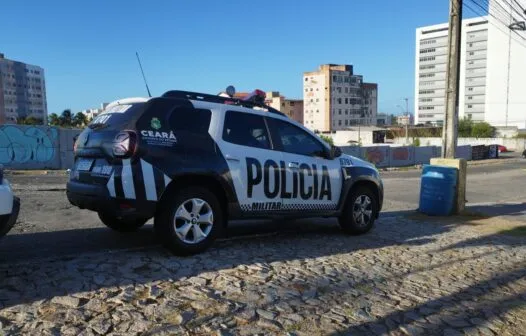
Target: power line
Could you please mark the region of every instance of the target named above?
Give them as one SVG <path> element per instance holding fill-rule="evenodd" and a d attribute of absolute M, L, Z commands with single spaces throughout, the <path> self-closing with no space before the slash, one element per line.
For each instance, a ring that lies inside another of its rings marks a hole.
<path fill-rule="evenodd" d="M 500 17 L 500 21 L 502 22 L 510 20 L 512 17 L 512 13 L 508 12 L 498 1 L 499 0 L 495 0 L 496 5 L 492 6 L 491 7 L 490 3 L 491 0 L 481 0 L 488 9 L 488 13 L 489 15 L 491 9 L 495 15 Z M 522 14 L 516 10 L 516 11 L 519 15 L 520 20 L 521 19 L 526 19 L 526 18 L 522 17 Z M 509 7 L 514 9 L 515 8 L 511 7 L 511 3 L 506 2 L 504 1 Z"/>
<path fill-rule="evenodd" d="M 464 6 L 465 6 L 477 15 L 481 16 L 485 16 L 484 14 L 477 11 L 471 6 L 466 2 L 464 2 Z M 491 24 L 505 34 L 508 34 L 509 32 L 510 31 L 507 32 L 493 22 L 489 21 Z M 513 40 L 523 47 L 526 48 L 526 44 L 523 43 L 523 42 L 512 37 Z M 507 25 L 505 24 L 497 18 L 494 15 L 490 14 L 491 16 L 500 22 L 504 25 Z M 525 40 L 526 40 L 526 39 L 516 32 L 515 32 L 518 36 Z M 470 0 L 472 1 L 474 0 Z"/>
<path fill-rule="evenodd" d="M 513 2 L 509 2 L 505 0 L 492 0 L 494 1 L 488 0 L 482 0 L 486 5 L 487 3 L 488 11 L 489 12 L 491 5 L 491 3 L 495 3 L 499 7 L 493 6 L 493 9 L 496 9 L 501 8 L 500 12 L 505 14 L 505 18 L 507 19 L 512 17 L 514 11 L 517 13 L 520 19 L 526 19 L 526 17 L 522 16 L 525 14 L 523 12 L 518 10 L 513 6 Z M 501 1 L 513 11 L 507 12 L 509 11 L 505 8 L 503 6 L 500 2 Z"/>
<path fill-rule="evenodd" d="M 489 11 L 489 2 L 488 4 L 488 15 L 489 15 L 497 20 L 520 37 L 522 39 L 526 41 L 526 38 L 521 35 L 516 31 L 512 29 L 509 27 L 511 23 L 511 21 L 509 24 L 505 22 L 502 18 L 499 18 Z M 482 13 L 484 13 L 485 9 L 483 5 L 474 0 L 470 1 L 478 7 L 482 9 Z M 510 13 L 502 7 L 498 1 L 494 1 L 505 10 L 506 16 L 507 16 L 511 17 L 511 13 Z M 474 12 L 472 8 L 470 8 L 473 12 Z M 508 3 L 506 2 L 506 4 L 510 4 Z"/>

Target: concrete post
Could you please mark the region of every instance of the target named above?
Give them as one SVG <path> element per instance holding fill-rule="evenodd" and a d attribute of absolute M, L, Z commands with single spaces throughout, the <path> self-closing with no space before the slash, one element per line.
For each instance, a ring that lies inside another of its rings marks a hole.
<path fill-rule="evenodd" d="M 467 169 L 467 160 L 462 158 L 453 159 L 437 158 L 431 158 L 430 163 L 432 165 L 438 165 L 452 167 L 457 168 L 458 172 L 458 176 L 456 192 L 455 199 L 455 205 L 453 213 L 458 214 L 462 213 L 465 209 L 466 197 L 466 191 Z"/>

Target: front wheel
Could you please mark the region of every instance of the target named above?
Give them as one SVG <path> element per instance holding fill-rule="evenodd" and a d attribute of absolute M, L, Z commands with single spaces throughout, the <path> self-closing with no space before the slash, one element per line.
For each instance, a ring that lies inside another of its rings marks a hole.
<path fill-rule="evenodd" d="M 359 235 L 368 232 L 373 227 L 377 210 L 377 201 L 374 192 L 368 187 L 361 186 L 351 191 L 350 197 L 348 199 L 342 214 L 339 219 L 340 226 L 345 233 L 353 235 Z"/>
<path fill-rule="evenodd" d="M 137 230 L 141 227 L 146 223 L 148 219 L 141 218 L 127 219 L 123 219 L 107 213 L 99 212 L 98 215 L 100 220 L 108 227 L 116 231 L 121 232 L 133 232 Z"/>
<path fill-rule="evenodd" d="M 223 213 L 220 203 L 215 195 L 207 189 L 195 186 L 186 188 L 176 193 L 164 202 L 159 214 L 155 218 L 155 229 L 164 246 L 168 248 L 173 254 L 182 256 L 195 254 L 203 252 L 211 246 L 218 236 L 222 228 L 223 218 Z"/>

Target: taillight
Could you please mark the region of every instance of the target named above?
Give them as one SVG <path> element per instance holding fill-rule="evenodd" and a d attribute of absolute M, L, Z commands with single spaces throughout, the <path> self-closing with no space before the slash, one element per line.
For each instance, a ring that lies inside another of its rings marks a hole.
<path fill-rule="evenodd" d="M 123 131 L 118 133 L 115 138 L 113 142 L 113 153 L 115 157 L 127 157 L 131 156 L 135 153 L 137 146 L 137 136 L 135 132 L 131 131 Z"/>

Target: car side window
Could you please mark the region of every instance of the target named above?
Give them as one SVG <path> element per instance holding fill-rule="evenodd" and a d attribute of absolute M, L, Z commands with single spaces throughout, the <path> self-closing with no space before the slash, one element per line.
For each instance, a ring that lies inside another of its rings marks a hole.
<path fill-rule="evenodd" d="M 262 116 L 242 112 L 232 111 L 226 111 L 223 133 L 223 140 L 232 143 L 240 145 L 266 149 L 271 149 L 270 141 L 265 122 Z"/>
<path fill-rule="evenodd" d="M 287 122 L 273 118 L 267 118 L 274 141 L 280 150 L 284 152 L 308 156 L 316 156 L 323 157 L 326 150 L 324 146 L 311 135 L 297 126 Z"/>
<path fill-rule="evenodd" d="M 211 111 L 207 109 L 200 109 L 184 107 L 178 107 L 173 110 L 169 118 L 170 128 L 175 132 L 181 131 L 196 134 L 208 134 L 210 124 L 211 116 Z"/>

